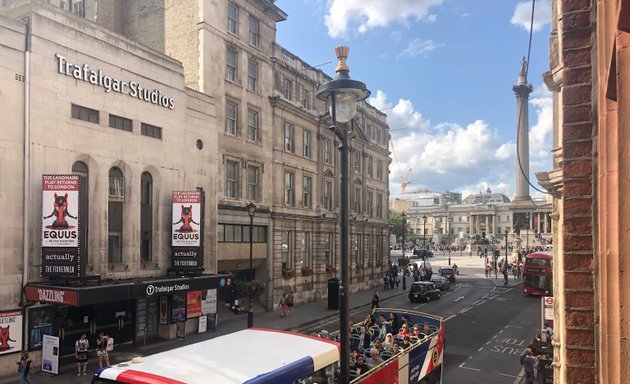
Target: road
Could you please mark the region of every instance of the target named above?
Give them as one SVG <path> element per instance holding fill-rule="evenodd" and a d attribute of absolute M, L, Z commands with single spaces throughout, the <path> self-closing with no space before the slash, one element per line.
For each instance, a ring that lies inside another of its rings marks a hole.
<path fill-rule="evenodd" d="M 445 319 L 445 335 L 446 345 L 444 361 L 444 383 L 453 384 L 477 382 L 482 383 L 520 383 L 523 373 L 518 359 L 534 335 L 539 322 L 539 299 L 522 296 L 521 285 L 506 288 L 495 286 L 494 282 L 484 278 L 478 273 L 479 269 L 460 268 L 461 272 L 456 282 L 449 291 L 444 292 L 441 299 L 427 303 L 410 303 L 405 294 L 391 299 L 384 303 L 388 307 L 408 308 L 441 316 Z M 325 329 L 330 331 L 338 329 L 338 317 L 328 318 L 305 327 L 296 327 L 292 330 L 304 332 L 318 331 Z M 368 312 L 367 307 L 350 312 L 350 319 L 354 322 L 362 321 Z"/>

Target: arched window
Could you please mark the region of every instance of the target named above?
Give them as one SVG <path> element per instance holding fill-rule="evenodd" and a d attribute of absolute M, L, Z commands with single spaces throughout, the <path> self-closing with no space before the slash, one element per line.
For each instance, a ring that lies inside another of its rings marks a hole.
<path fill-rule="evenodd" d="M 152 203 L 153 199 L 153 182 L 151 174 L 147 172 L 143 172 L 141 176 L 141 184 L 140 225 L 141 253 L 141 261 L 151 261 L 153 252 L 152 253 L 153 207 Z"/>
<path fill-rule="evenodd" d="M 85 271 L 85 266 L 88 262 L 88 241 L 87 237 L 89 225 L 89 170 L 86 164 L 81 161 L 77 161 L 72 166 L 72 173 L 78 175 L 80 184 L 79 195 L 79 246 L 79 253 L 81 260 L 81 275 L 83 275 Z"/>
<path fill-rule="evenodd" d="M 125 195 L 124 186 L 124 178 L 121 169 L 117 167 L 112 167 L 109 171 L 108 227 L 108 263 L 122 263 L 122 241 L 123 219 L 123 204 Z"/>

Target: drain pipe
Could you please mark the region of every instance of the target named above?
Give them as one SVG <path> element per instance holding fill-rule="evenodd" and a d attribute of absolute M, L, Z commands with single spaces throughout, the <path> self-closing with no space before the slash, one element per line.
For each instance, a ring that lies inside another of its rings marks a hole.
<path fill-rule="evenodd" d="M 23 156 L 23 227 L 23 262 L 21 298 L 20 303 L 24 311 L 22 318 L 23 323 L 22 327 L 23 331 L 22 346 L 23 350 L 27 350 L 26 345 L 27 335 L 28 331 L 26 325 L 26 309 L 27 305 L 24 293 L 24 288 L 28 282 L 29 254 L 29 227 L 30 203 L 29 199 L 30 193 L 30 90 L 30 61 L 31 39 L 31 21 L 29 17 L 19 20 L 26 24 L 25 37 L 24 68 L 24 105 L 23 113 L 24 123 L 23 132 L 24 136 L 23 141 L 24 149 Z"/>

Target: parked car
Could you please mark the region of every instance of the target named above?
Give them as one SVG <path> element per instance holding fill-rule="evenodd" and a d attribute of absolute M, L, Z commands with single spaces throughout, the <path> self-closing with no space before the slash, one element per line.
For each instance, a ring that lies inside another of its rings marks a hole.
<path fill-rule="evenodd" d="M 409 299 L 411 303 L 416 302 L 428 302 L 432 300 L 440 299 L 441 295 L 440 290 L 436 288 L 435 284 L 426 280 L 421 282 L 415 282 L 411 284 L 409 295 Z"/>
<path fill-rule="evenodd" d="M 411 258 L 415 258 L 424 259 L 430 258 L 434 256 L 432 252 L 433 251 L 422 249 L 414 249 L 413 252 L 413 256 L 411 256 Z"/>
<path fill-rule="evenodd" d="M 450 289 L 450 284 L 449 280 L 445 277 L 440 275 L 434 274 L 431 277 L 430 281 L 434 283 L 436 287 L 442 291 L 445 291 Z"/>
<path fill-rule="evenodd" d="M 440 267 L 438 273 L 442 276 L 446 277 L 451 283 L 454 283 L 456 279 L 455 277 L 456 273 L 454 269 L 451 267 Z"/>

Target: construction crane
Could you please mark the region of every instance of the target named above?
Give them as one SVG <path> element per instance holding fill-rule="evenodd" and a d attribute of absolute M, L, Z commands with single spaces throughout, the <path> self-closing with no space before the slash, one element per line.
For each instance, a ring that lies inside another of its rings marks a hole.
<path fill-rule="evenodd" d="M 412 183 L 411 177 L 412 173 L 412 169 L 410 166 L 406 174 L 401 176 L 401 194 L 405 194 L 406 192 L 406 186 Z M 395 152 L 395 148 L 393 140 L 390 139 L 389 143 L 390 145 L 392 156 L 394 162 L 398 162 L 396 158 Z"/>

